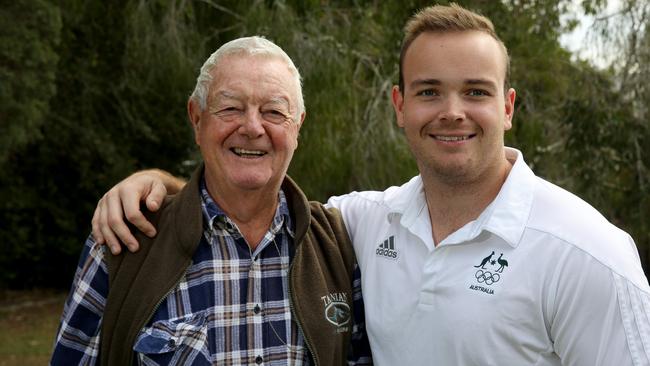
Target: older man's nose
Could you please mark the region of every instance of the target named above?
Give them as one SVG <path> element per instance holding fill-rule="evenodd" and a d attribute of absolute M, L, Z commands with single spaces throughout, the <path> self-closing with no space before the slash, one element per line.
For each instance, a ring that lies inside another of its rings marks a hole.
<path fill-rule="evenodd" d="M 265 133 L 263 126 L 263 118 L 260 112 L 255 110 L 256 111 L 247 111 L 243 117 L 240 125 L 239 132 L 250 138 L 257 138 L 261 136 Z"/>

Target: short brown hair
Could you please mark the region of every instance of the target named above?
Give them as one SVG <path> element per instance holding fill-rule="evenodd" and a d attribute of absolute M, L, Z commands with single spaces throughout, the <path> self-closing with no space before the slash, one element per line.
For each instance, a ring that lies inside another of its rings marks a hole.
<path fill-rule="evenodd" d="M 504 92 L 508 89 L 510 69 L 510 61 L 507 48 L 496 33 L 493 23 L 488 18 L 466 9 L 452 2 L 449 6 L 435 5 L 422 9 L 410 18 L 405 26 L 404 31 L 405 35 L 402 44 L 399 62 L 399 89 L 403 94 L 404 90 L 403 65 L 405 55 L 412 42 L 421 34 L 426 32 L 441 33 L 469 31 L 478 31 L 486 33 L 493 37 L 503 49 L 506 63 L 504 82 Z"/>

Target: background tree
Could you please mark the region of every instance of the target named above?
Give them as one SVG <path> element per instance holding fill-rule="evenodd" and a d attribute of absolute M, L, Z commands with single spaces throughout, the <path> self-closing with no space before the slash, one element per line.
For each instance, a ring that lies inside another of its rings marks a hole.
<path fill-rule="evenodd" d="M 593 8 L 586 7 L 595 17 L 592 35 L 601 52 L 601 56 L 612 61 L 608 73 L 609 88 L 604 92 L 612 97 L 599 104 L 607 108 L 610 116 L 605 145 L 611 150 L 602 156 L 602 160 L 613 160 L 614 173 L 604 182 L 593 180 L 595 186 L 609 186 L 609 192 L 604 192 L 600 198 L 607 215 L 613 217 L 634 236 L 639 246 L 647 273 L 647 262 L 650 255 L 650 226 L 648 220 L 650 213 L 650 174 L 647 168 L 650 164 L 650 133 L 648 124 L 650 100 L 650 12 L 650 2 L 639 0 L 622 0 L 618 9 L 608 13 L 603 11 L 606 7 L 606 2 L 601 1 Z M 613 204 L 604 203 L 609 198 Z M 594 188 L 586 188 L 591 192 Z"/>
<path fill-rule="evenodd" d="M 262 34 L 284 48 L 302 72 L 307 113 L 290 173 L 314 200 L 359 189 L 378 189 L 403 182 L 418 173 L 401 131 L 395 126 L 389 90 L 397 80 L 397 61 L 404 22 L 413 12 L 431 2 L 408 0 L 399 2 L 266 0 L 240 1 L 130 1 L 34 0 L 28 5 L 5 1 L 1 8 L 0 53 L 0 241 L 0 286 L 68 286 L 97 198 L 114 183 L 138 168 L 160 167 L 176 174 L 189 175 L 200 159 L 188 128 L 185 105 L 202 61 L 221 44 L 238 36 Z M 641 1 L 626 0 L 625 16 L 633 18 L 634 33 L 622 32 L 618 46 L 623 57 L 611 70 L 601 70 L 576 59 L 558 43 L 560 35 L 574 27 L 576 17 L 568 13 L 571 0 L 517 0 L 495 1 L 457 1 L 491 18 L 513 57 L 511 82 L 519 94 L 513 129 L 506 136 L 507 144 L 521 149 L 537 173 L 573 191 L 596 205 L 606 216 L 633 234 L 646 259 L 650 239 L 646 220 L 648 213 L 648 130 L 647 126 L 649 37 L 646 31 L 648 9 Z M 582 6 L 593 15 L 601 14 L 607 2 L 600 0 L 585 0 Z"/>

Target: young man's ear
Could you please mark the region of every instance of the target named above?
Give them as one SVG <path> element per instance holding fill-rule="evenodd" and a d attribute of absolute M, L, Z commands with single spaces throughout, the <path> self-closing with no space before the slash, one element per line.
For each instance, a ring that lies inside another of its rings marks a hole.
<path fill-rule="evenodd" d="M 399 127 L 404 127 L 403 108 L 404 100 L 403 93 L 400 91 L 399 86 L 395 85 L 392 89 L 391 99 L 393 107 L 395 112 L 396 118 L 397 123 Z"/>
<path fill-rule="evenodd" d="M 509 130 L 512 126 L 512 120 L 514 115 L 516 95 L 516 91 L 511 87 L 505 94 L 505 111 L 504 130 Z"/>
<path fill-rule="evenodd" d="M 195 140 L 196 145 L 200 145 L 198 137 L 200 129 L 201 109 L 199 103 L 192 98 L 188 100 L 187 106 L 188 118 L 194 132 Z"/>

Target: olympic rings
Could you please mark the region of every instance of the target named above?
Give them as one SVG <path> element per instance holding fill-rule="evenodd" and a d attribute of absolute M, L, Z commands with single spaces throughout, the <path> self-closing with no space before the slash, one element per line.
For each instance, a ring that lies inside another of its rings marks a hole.
<path fill-rule="evenodd" d="M 485 282 L 486 285 L 491 285 L 494 283 L 498 282 L 500 279 L 500 275 L 497 273 L 492 273 L 489 271 L 484 271 L 479 269 L 475 274 L 475 277 L 479 283 L 481 283 Z"/>

